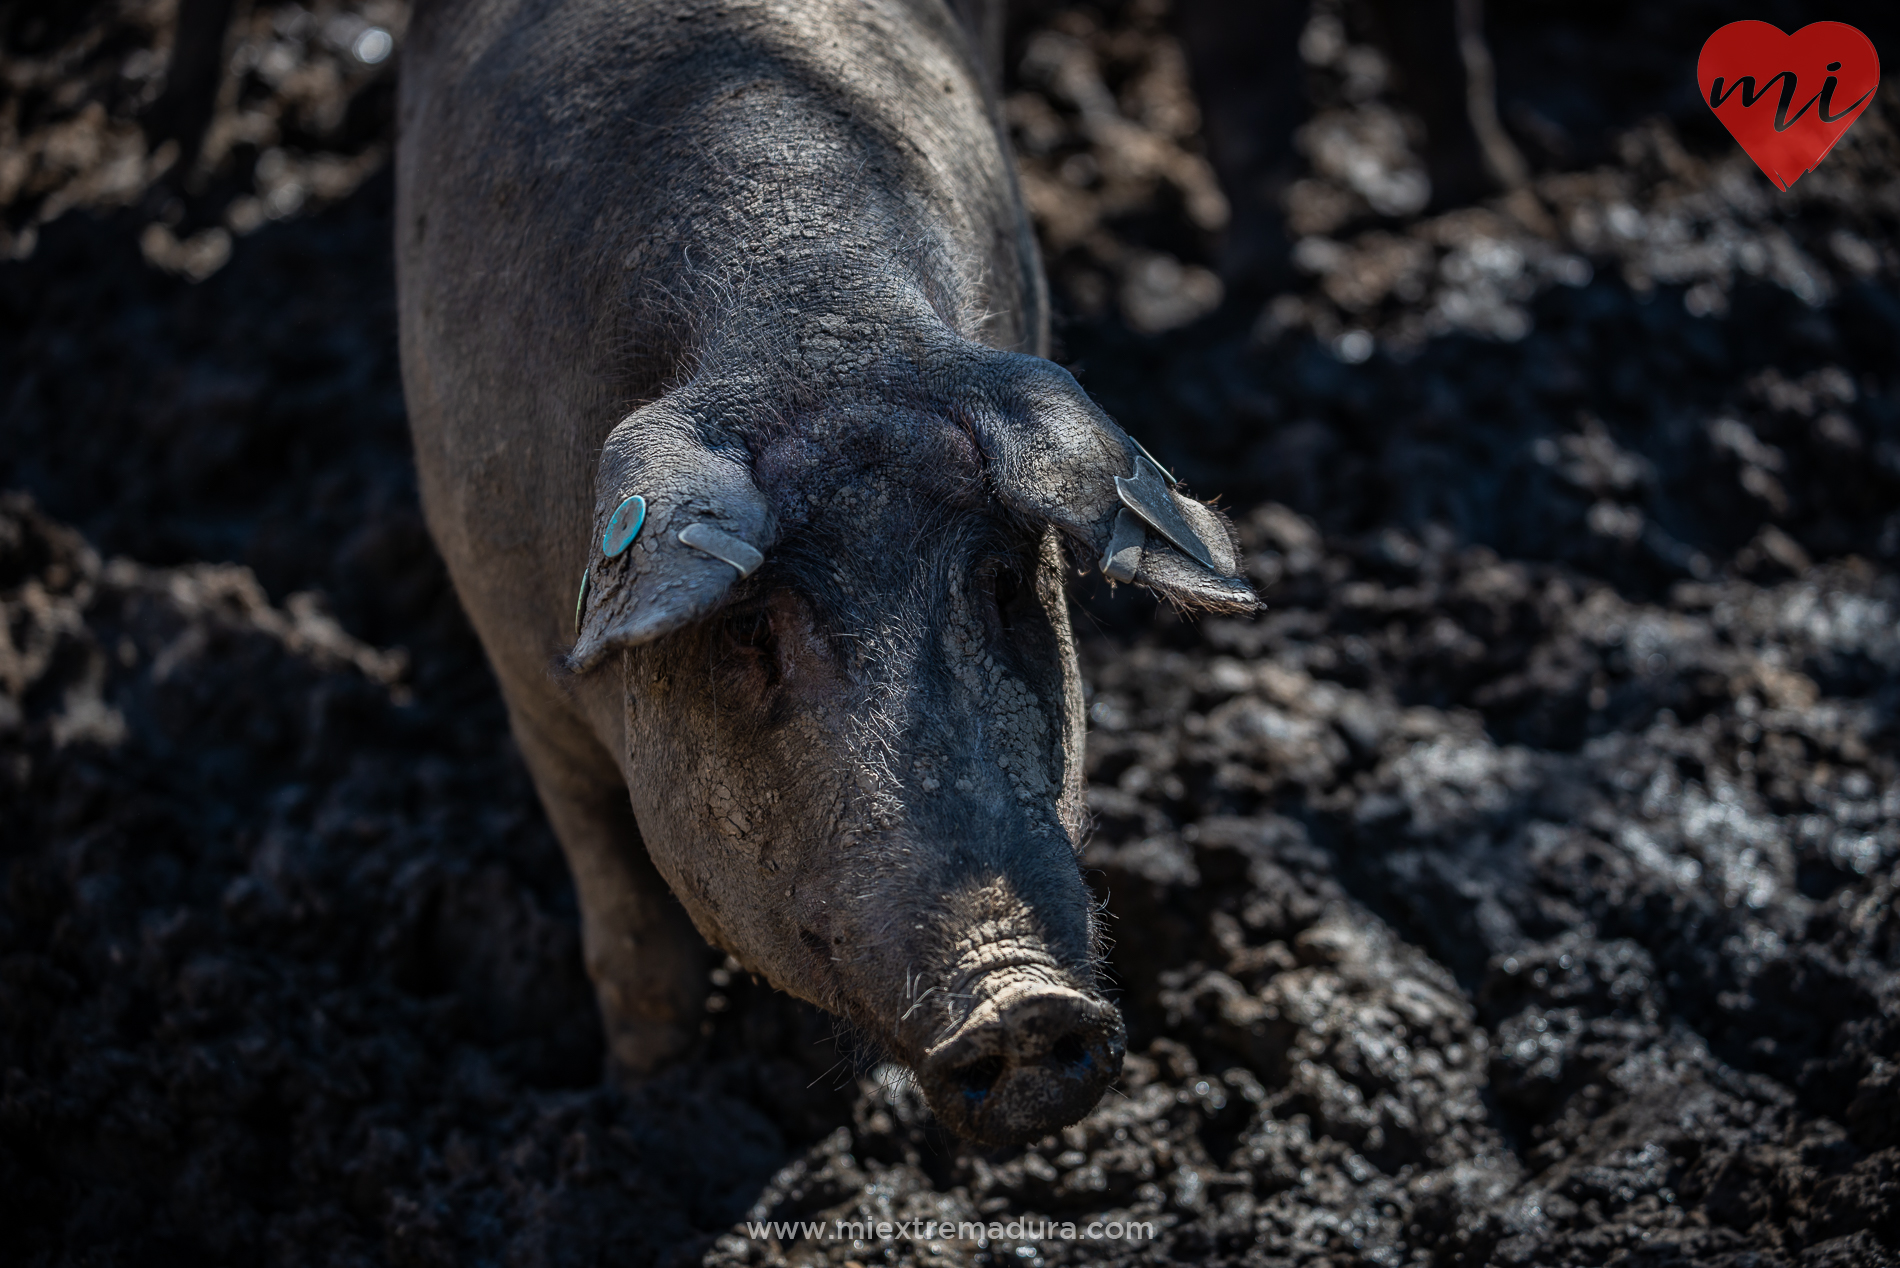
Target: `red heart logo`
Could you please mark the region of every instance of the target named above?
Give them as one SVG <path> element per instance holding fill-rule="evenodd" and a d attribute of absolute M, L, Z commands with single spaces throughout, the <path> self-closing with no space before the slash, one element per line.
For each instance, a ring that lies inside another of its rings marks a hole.
<path fill-rule="evenodd" d="M 1859 30 L 1839 22 L 1815 22 L 1790 35 L 1766 22 L 1745 19 L 1720 27 L 1703 45 L 1696 72 L 1704 99 L 1748 154 L 1778 188 L 1785 190 L 1819 163 L 1871 101 L 1879 79 L 1879 63 L 1873 44 Z"/>

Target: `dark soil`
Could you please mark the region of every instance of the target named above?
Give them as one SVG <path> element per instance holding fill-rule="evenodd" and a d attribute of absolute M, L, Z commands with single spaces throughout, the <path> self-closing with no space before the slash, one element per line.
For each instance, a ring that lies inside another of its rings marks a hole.
<path fill-rule="evenodd" d="M 1182 623 L 1141 597 L 1084 586 L 1094 836 L 1085 861 L 1109 908 L 1132 1053 L 1121 1085 L 1082 1123 L 1029 1149 L 985 1154 L 943 1136 L 899 1073 L 837 1046 L 826 1019 L 709 963 L 714 1012 L 702 1060 L 631 1095 L 601 1086 L 600 1033 L 578 954 L 572 891 L 417 508 L 396 365 L 387 158 L 404 8 L 388 0 L 239 6 L 208 131 L 183 145 L 165 77 L 175 5 L 104 0 L 0 9 L 0 248 L 0 656 L 0 1261 L 25 1264 L 1202 1262 L 1877 1266 L 1900 1262 L 1900 97 L 1891 86 L 1818 171 L 1778 195 L 1714 125 L 1691 86 L 1695 50 L 1726 19 L 1850 17 L 1892 53 L 1880 13 L 1625 3 L 1492 5 L 1502 116 L 1535 175 L 1519 194 L 1425 215 L 1417 121 L 1359 9 L 1319 0 L 1299 46 L 1310 109 L 1296 181 L 1279 193 L 1294 281 L 1260 295 L 1216 272 L 1248 208 L 1213 180 L 1187 63 L 1160 2 L 1032 10 L 1012 36 L 1010 117 L 1062 307 L 1062 354 L 1109 409 L 1194 487 L 1233 508 L 1269 609 L 1260 619 Z M 749 1236 L 744 1219 L 1022 1220 L 1152 1222 L 1153 1240 L 861 1241 Z"/>

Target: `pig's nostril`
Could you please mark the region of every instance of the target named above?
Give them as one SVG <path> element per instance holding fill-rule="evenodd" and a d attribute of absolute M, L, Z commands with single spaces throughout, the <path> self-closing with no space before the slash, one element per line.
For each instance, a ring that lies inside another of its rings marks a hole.
<path fill-rule="evenodd" d="M 1066 1070 L 1078 1072 L 1091 1061 L 1086 1041 L 1077 1033 L 1070 1033 L 1057 1040 L 1049 1049 L 1049 1057 L 1054 1064 Z"/>
<path fill-rule="evenodd" d="M 953 1078 L 960 1087 L 965 1097 L 972 1100 L 980 1100 L 987 1096 L 1006 1068 L 1007 1062 L 1003 1056 L 990 1056 L 970 1063 L 954 1072 Z"/>

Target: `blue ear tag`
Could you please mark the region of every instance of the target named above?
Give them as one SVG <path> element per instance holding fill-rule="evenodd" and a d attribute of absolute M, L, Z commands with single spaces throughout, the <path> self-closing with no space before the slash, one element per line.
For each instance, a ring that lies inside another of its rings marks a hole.
<path fill-rule="evenodd" d="M 646 501 L 641 495 L 632 495 L 617 508 L 609 522 L 602 539 L 602 549 L 606 557 L 610 559 L 618 556 L 628 548 L 638 535 L 643 525 L 646 512 Z"/>

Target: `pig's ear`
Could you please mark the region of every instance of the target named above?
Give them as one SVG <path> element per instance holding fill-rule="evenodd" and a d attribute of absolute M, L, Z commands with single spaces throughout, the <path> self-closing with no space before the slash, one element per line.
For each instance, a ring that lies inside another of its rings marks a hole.
<path fill-rule="evenodd" d="M 984 357 L 985 403 L 972 412 L 991 487 L 1000 501 L 1019 513 L 1056 525 L 1077 545 L 1078 553 L 1112 580 L 1139 584 L 1184 608 L 1240 613 L 1261 607 L 1250 585 L 1240 577 L 1237 538 L 1223 515 L 1180 490 L 1170 475 L 1095 405 L 1067 371 L 1045 359 L 1023 355 L 991 353 Z"/>
<path fill-rule="evenodd" d="M 749 457 L 742 448 L 709 447 L 689 420 L 663 399 L 630 414 L 608 436 L 599 465 L 587 571 L 576 612 L 577 640 L 567 657 L 568 668 L 583 673 L 613 649 L 642 644 L 704 618 L 723 604 L 734 583 L 756 570 L 776 537 L 775 521 L 751 474 Z"/>

